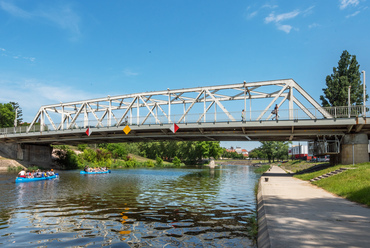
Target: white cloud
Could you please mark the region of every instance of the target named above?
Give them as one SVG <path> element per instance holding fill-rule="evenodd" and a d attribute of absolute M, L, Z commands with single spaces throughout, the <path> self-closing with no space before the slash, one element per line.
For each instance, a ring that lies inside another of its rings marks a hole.
<path fill-rule="evenodd" d="M 263 8 L 267 8 L 274 9 L 278 7 L 278 5 L 274 5 L 266 4 L 261 7 Z"/>
<path fill-rule="evenodd" d="M 294 18 L 300 14 L 300 11 L 298 10 L 294 10 L 294 11 L 282 14 L 276 15 L 275 16 L 274 12 L 269 14 L 269 16 L 265 18 L 265 23 L 268 23 L 273 22 L 277 23 L 290 19 Z"/>
<path fill-rule="evenodd" d="M 47 23 L 51 22 L 55 24 L 60 28 L 64 29 L 68 31 L 74 35 L 74 38 L 80 36 L 80 31 L 79 24 L 80 20 L 79 16 L 75 13 L 71 7 L 67 5 L 50 8 L 44 7 L 43 9 L 39 9 L 34 11 L 26 11 L 9 2 L 1 1 L 0 6 L 3 10 L 16 17 L 25 19 L 29 19 L 42 18 L 48 21 Z"/>
<path fill-rule="evenodd" d="M 127 68 L 123 70 L 123 73 L 127 76 L 136 76 L 140 74 L 136 72 L 133 72 L 131 69 Z"/>
<path fill-rule="evenodd" d="M 359 0 L 340 0 L 340 9 L 344 9 L 351 5 L 353 6 L 357 6 L 359 4 Z"/>
<path fill-rule="evenodd" d="M 0 1 L 0 7 L 5 11 L 6 11 L 10 14 L 17 17 L 24 18 L 31 18 L 32 16 L 32 14 L 28 13 L 28 12 L 21 9 L 9 2 Z"/>
<path fill-rule="evenodd" d="M 14 102 L 18 102 L 22 109 L 24 121 L 30 122 L 41 106 L 53 104 L 61 102 L 68 102 L 86 99 L 91 99 L 100 97 L 102 96 L 91 94 L 83 90 L 79 90 L 61 83 L 60 86 L 51 86 L 49 82 L 45 83 L 36 79 L 15 78 L 9 79 L 3 79 L 7 76 L 2 75 L 0 81 L 1 92 L 0 99 L 2 103 L 13 101 Z"/>
<path fill-rule="evenodd" d="M 2 48 L 0 48 L 1 56 L 7 57 L 15 59 L 22 59 L 28 61 L 33 62 L 37 59 L 33 57 L 29 57 L 23 56 L 19 54 L 15 54 L 14 52 L 8 51 L 6 49 Z"/>
<path fill-rule="evenodd" d="M 354 17 L 355 16 L 359 14 L 360 12 L 361 11 L 357 11 L 352 14 L 346 16 L 346 18 Z"/>
<path fill-rule="evenodd" d="M 314 28 L 321 26 L 320 25 L 316 23 L 313 23 L 307 26 L 311 29 Z"/>
<path fill-rule="evenodd" d="M 249 14 L 248 14 L 247 18 L 250 19 L 254 17 L 258 14 L 258 11 L 255 11 L 253 12 Z"/>
<path fill-rule="evenodd" d="M 290 32 L 292 28 L 292 26 L 290 25 L 284 25 L 278 24 L 277 27 L 278 29 L 285 32 L 286 33 L 290 33 Z"/>

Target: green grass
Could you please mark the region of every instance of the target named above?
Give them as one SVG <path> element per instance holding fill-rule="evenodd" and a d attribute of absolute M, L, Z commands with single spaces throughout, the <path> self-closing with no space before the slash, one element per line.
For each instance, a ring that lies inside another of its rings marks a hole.
<path fill-rule="evenodd" d="M 339 165 L 335 166 L 315 172 L 299 175 L 294 176 L 298 178 L 304 180 L 308 180 L 335 170 L 342 167 L 351 168 L 337 175 L 322 179 L 312 183 L 330 192 L 347 199 L 359 203 L 364 204 L 370 207 L 370 163 L 362 163 L 354 166 L 350 165 Z"/>
<path fill-rule="evenodd" d="M 294 161 L 289 161 L 285 163 L 281 163 L 281 167 L 286 170 L 290 171 L 294 173 L 301 171 L 319 164 L 326 164 L 323 162 L 316 162 L 314 163 L 301 160 L 292 160 Z"/>
<path fill-rule="evenodd" d="M 261 165 L 261 166 L 256 168 L 254 171 L 255 173 L 259 173 L 262 174 L 267 171 L 270 167 L 270 165 L 268 164 L 264 164 L 266 165 Z"/>

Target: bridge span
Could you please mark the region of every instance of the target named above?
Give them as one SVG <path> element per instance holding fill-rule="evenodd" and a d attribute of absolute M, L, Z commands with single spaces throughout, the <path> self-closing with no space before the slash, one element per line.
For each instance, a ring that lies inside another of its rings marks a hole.
<path fill-rule="evenodd" d="M 0 143 L 33 144 L 37 145 L 96 143 L 154 141 L 168 140 L 185 141 L 196 141 L 200 140 L 215 141 L 314 141 L 319 154 L 338 154 L 345 136 L 361 134 L 367 141 L 370 134 L 370 124 L 366 106 L 350 106 L 323 108 L 300 86 L 292 79 L 255 82 L 216 86 L 202 87 L 139 93 L 115 96 L 108 96 L 103 98 L 47 105 L 41 107 L 28 127 L 0 128 Z M 180 128 L 176 133 L 171 132 L 171 127 L 175 124 Z M 277 117 L 272 111 L 276 105 L 279 109 Z M 130 132 L 123 132 L 124 127 L 129 128 Z M 85 134 L 88 128 L 92 134 Z M 347 142 L 355 142 L 354 138 Z M 363 137 L 361 143 L 365 143 Z"/>

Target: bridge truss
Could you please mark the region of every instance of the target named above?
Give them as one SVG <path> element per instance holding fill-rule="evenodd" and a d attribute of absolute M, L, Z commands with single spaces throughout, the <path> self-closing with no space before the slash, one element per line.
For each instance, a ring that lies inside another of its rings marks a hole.
<path fill-rule="evenodd" d="M 156 124 L 183 123 L 227 122 L 240 121 L 241 109 L 245 109 L 245 120 L 252 121 L 270 120 L 274 117 L 271 111 L 276 103 L 280 107 L 286 105 L 285 111 L 279 111 L 279 119 L 292 120 L 296 118 L 319 119 L 333 118 L 333 114 L 328 112 L 322 107 L 292 79 L 255 82 L 216 86 L 191 88 L 172 90 L 168 89 L 163 91 L 138 93 L 116 96 L 108 96 L 103 98 L 47 105 L 41 107 L 28 128 L 27 133 L 37 129 L 42 132 L 46 130 L 62 130 L 92 127 L 98 128 L 131 125 L 138 126 Z M 298 108 L 304 116 L 297 116 L 296 112 Z M 258 113 L 252 109 L 252 105 L 258 108 Z M 304 106 L 301 99 L 307 101 Z M 259 100 L 261 102 L 253 103 Z"/>

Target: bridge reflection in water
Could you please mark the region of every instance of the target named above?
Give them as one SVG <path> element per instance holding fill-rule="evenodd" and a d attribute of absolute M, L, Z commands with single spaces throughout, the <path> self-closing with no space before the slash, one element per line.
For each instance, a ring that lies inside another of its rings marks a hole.
<path fill-rule="evenodd" d="M 254 214 L 255 207 L 254 186 L 259 177 L 253 171 L 253 167 L 245 166 L 225 166 L 214 170 L 214 174 L 210 174 L 210 169 L 146 169 L 114 170 L 112 174 L 90 175 L 80 175 L 77 170 L 60 172 L 60 179 L 26 184 L 14 184 L 14 175 L 8 178 L 9 184 L 0 173 L 0 189 L 3 193 L 1 206 L 4 218 L 0 224 L 0 242 L 3 247 L 27 247 L 31 245 L 54 247 L 87 246 L 100 247 L 106 245 L 128 245 L 132 247 L 175 247 L 254 247 L 249 231 L 252 227 L 250 219 Z"/>

